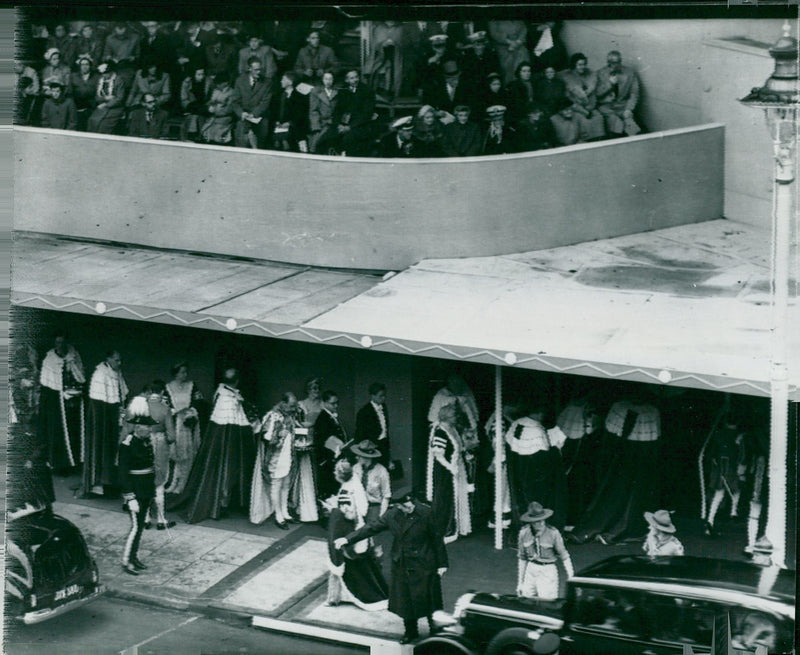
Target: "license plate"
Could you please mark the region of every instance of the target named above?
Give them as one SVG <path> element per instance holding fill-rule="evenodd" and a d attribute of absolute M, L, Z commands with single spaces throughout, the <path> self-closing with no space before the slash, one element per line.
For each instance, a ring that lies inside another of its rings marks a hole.
<path fill-rule="evenodd" d="M 63 589 L 56 591 L 54 601 L 58 601 L 66 599 L 76 595 L 80 594 L 82 590 L 82 586 L 74 584 Z"/>

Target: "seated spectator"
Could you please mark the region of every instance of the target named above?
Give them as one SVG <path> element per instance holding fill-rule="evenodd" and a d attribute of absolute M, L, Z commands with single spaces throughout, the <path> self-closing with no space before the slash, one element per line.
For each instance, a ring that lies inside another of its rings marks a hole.
<path fill-rule="evenodd" d="M 141 23 L 146 32 L 140 39 L 140 58 L 141 62 L 155 63 L 162 71 L 168 70 L 173 56 L 172 52 L 172 48 L 165 34 L 161 32 L 159 23 L 155 21 L 145 21 Z"/>
<path fill-rule="evenodd" d="M 545 116 L 544 111 L 541 106 L 535 103 L 530 103 L 526 108 L 526 119 L 518 125 L 518 129 L 520 136 L 521 147 L 523 151 L 534 151 L 553 147 L 557 144 L 553 126 L 550 120 Z"/>
<path fill-rule="evenodd" d="M 170 79 L 168 74 L 160 68 L 159 64 L 153 61 L 145 63 L 144 67 L 137 71 L 126 104 L 128 108 L 134 107 L 139 105 L 144 95 L 149 93 L 155 97 L 157 106 L 160 108 L 165 106 L 170 100 L 171 96 Z"/>
<path fill-rule="evenodd" d="M 503 87 L 501 75 L 497 72 L 493 72 L 488 75 L 483 88 L 479 90 L 480 105 L 479 106 L 480 115 L 483 117 L 487 116 L 486 112 L 489 107 L 496 106 L 508 106 L 508 95 Z"/>
<path fill-rule="evenodd" d="M 375 99 L 374 93 L 366 84 L 362 83 L 359 72 L 352 68 L 345 75 L 346 86 L 339 92 L 338 100 L 334 112 L 333 121 L 336 127 L 337 138 L 332 145 L 338 152 L 352 156 L 368 156 L 370 149 L 370 142 L 374 139 Z"/>
<path fill-rule="evenodd" d="M 482 154 L 487 155 L 492 155 L 514 153 L 520 151 L 520 145 L 518 135 L 515 129 L 506 123 L 505 119 L 505 115 L 507 108 L 504 106 L 491 106 L 486 111 L 489 121 L 489 125 L 483 140 L 483 145 Z"/>
<path fill-rule="evenodd" d="M 549 118 L 554 130 L 557 146 L 564 146 L 584 142 L 588 139 L 588 134 L 585 121 L 581 115 L 573 111 L 572 106 L 572 102 L 563 97 L 560 103 L 555 107 L 559 110 Z"/>
<path fill-rule="evenodd" d="M 209 116 L 208 105 L 211 99 L 213 88 L 213 82 L 206 74 L 204 68 L 199 67 L 182 82 L 180 94 L 181 108 L 185 115 L 185 119 L 182 126 L 181 139 L 197 141 L 200 137 L 200 130 L 205 119 Z"/>
<path fill-rule="evenodd" d="M 215 85 L 208 106 L 209 119 L 202 126 L 200 131 L 201 141 L 208 143 L 222 145 L 229 145 L 233 140 L 233 127 L 235 119 L 235 113 L 233 108 L 234 96 L 234 91 L 227 74 L 221 73 L 214 78 Z"/>
<path fill-rule="evenodd" d="M 320 84 L 324 72 L 330 70 L 335 74 L 339 68 L 339 64 L 333 49 L 320 43 L 320 31 L 311 31 L 307 38 L 307 45 L 299 50 L 295 63 L 294 70 L 302 76 L 302 81 L 314 85 Z"/>
<path fill-rule="evenodd" d="M 15 122 L 18 124 L 30 124 L 33 118 L 35 105 L 39 96 L 40 87 L 38 74 L 34 69 L 15 59 L 14 67 L 16 96 L 15 111 Z"/>
<path fill-rule="evenodd" d="M 47 49 L 57 49 L 61 53 L 62 61 L 68 66 L 73 64 L 77 53 L 75 36 L 69 34 L 65 24 L 59 22 L 55 27 L 52 35 L 47 38 Z"/>
<path fill-rule="evenodd" d="M 603 117 L 596 109 L 597 100 L 596 96 L 597 76 L 588 67 L 588 61 L 584 53 L 574 53 L 570 59 L 570 68 L 560 74 L 565 83 L 566 97 L 572 101 L 573 112 L 579 114 L 583 117 L 586 126 L 588 140 L 595 140 L 605 137 L 605 129 Z"/>
<path fill-rule="evenodd" d="M 124 103 L 127 93 L 125 79 L 116 73 L 116 65 L 112 62 L 101 64 L 98 68 L 100 76 L 94 102 L 95 108 L 87 121 L 87 131 L 110 134 L 115 131 L 124 112 Z"/>
<path fill-rule="evenodd" d="M 485 84 L 489 74 L 500 70 L 500 61 L 496 52 L 489 46 L 486 31 L 477 31 L 467 37 L 469 45 L 463 50 L 460 67 L 467 82 L 472 89 L 481 89 Z"/>
<path fill-rule="evenodd" d="M 424 105 L 419 111 L 414 121 L 413 135 L 416 139 L 418 143 L 417 154 L 414 156 L 423 157 L 440 157 L 444 155 L 442 142 L 443 138 L 443 127 L 437 116 L 437 113 L 433 107 L 429 105 Z"/>
<path fill-rule="evenodd" d="M 146 93 L 142 96 L 141 105 L 131 110 L 130 115 L 128 135 L 133 137 L 157 139 L 163 138 L 166 132 L 168 115 L 166 111 L 158 107 L 156 97 L 151 93 Z"/>
<path fill-rule="evenodd" d="M 515 78 L 507 85 L 506 90 L 508 106 L 508 120 L 516 125 L 524 121 L 526 116 L 526 108 L 529 103 L 533 102 L 534 98 L 534 92 L 532 78 L 532 67 L 531 63 L 526 61 L 519 64 L 515 72 Z"/>
<path fill-rule="evenodd" d="M 114 25 L 113 31 L 106 39 L 102 56 L 103 62 L 112 62 L 117 64 L 117 73 L 119 74 L 123 69 L 128 70 L 133 70 L 134 65 L 140 56 L 140 38 L 134 31 L 130 30 L 125 23 L 119 22 Z"/>
<path fill-rule="evenodd" d="M 85 132 L 88 119 L 94 106 L 94 101 L 97 89 L 99 76 L 93 69 L 93 62 L 88 55 L 78 55 L 78 71 L 71 74 L 70 84 L 71 88 L 71 95 L 75 103 L 77 114 L 77 129 Z"/>
<path fill-rule="evenodd" d="M 42 82 L 45 87 L 44 94 L 47 95 L 51 87 L 48 85 L 52 82 L 57 82 L 61 85 L 62 93 L 69 90 L 69 86 L 71 74 L 70 68 L 62 60 L 61 53 L 58 48 L 50 48 L 46 52 L 44 57 L 47 63 L 42 70 Z"/>
<path fill-rule="evenodd" d="M 75 41 L 76 64 L 80 64 L 79 58 L 82 56 L 88 56 L 93 63 L 99 63 L 102 58 L 104 47 L 104 43 L 102 38 L 96 34 L 94 26 L 90 23 L 85 23 L 80 30 L 80 34 Z"/>
<path fill-rule="evenodd" d="M 335 131 L 333 119 L 339 91 L 333 87 L 334 77 L 332 72 L 325 72 L 322 77 L 322 85 L 314 88 L 309 95 L 309 126 L 310 130 L 309 141 L 309 151 L 315 153 L 328 154 L 318 149 L 318 143 L 323 142 L 332 136 L 331 131 Z"/>
<path fill-rule="evenodd" d="M 379 149 L 379 156 L 386 158 L 410 158 L 424 156 L 421 152 L 421 145 L 413 134 L 414 130 L 414 121 L 412 116 L 406 116 L 395 121 L 391 127 L 392 131 L 381 138 Z"/>
<path fill-rule="evenodd" d="M 309 101 L 307 96 L 302 94 L 296 90 L 295 86 L 299 76 L 291 71 L 286 71 L 281 78 L 281 92 L 275 97 L 273 109 L 271 113 L 274 123 L 272 135 L 274 149 L 293 152 L 308 152 L 307 140 L 309 115 Z"/>
<path fill-rule="evenodd" d="M 621 54 L 617 51 L 610 51 L 607 56 L 607 66 L 597 71 L 597 108 L 604 117 L 606 122 L 606 130 L 611 136 L 634 135 L 640 133 L 641 129 L 635 121 L 633 115 L 638 103 L 639 95 L 639 82 L 637 74 L 630 68 L 622 65 Z"/>
<path fill-rule="evenodd" d="M 50 88 L 48 95 L 43 104 L 42 108 L 41 125 L 46 128 L 74 130 L 77 126 L 77 114 L 74 101 L 66 96 L 63 86 L 59 80 L 54 80 L 48 83 Z"/>
<path fill-rule="evenodd" d="M 448 59 L 442 65 L 440 74 L 427 86 L 423 96 L 423 101 L 427 104 L 432 106 L 439 111 L 446 112 L 452 116 L 454 109 L 456 105 L 465 104 L 472 106 L 476 101 L 476 92 L 474 88 L 470 88 L 469 83 L 463 79 L 457 61 L 453 59 Z"/>
<path fill-rule="evenodd" d="M 238 70 L 238 74 L 244 74 L 248 72 L 248 60 L 252 57 L 257 57 L 262 64 L 263 76 L 271 87 L 277 73 L 277 64 L 275 54 L 271 46 L 265 45 L 262 38 L 256 34 L 251 34 L 248 39 L 248 45 L 239 51 Z"/>
<path fill-rule="evenodd" d="M 215 77 L 220 73 L 224 72 L 233 76 L 236 72 L 238 64 L 238 51 L 232 42 L 231 35 L 222 30 L 217 30 L 214 34 L 211 43 L 205 46 L 206 69 L 208 75 Z M 263 68 L 260 76 L 263 78 Z"/>
<path fill-rule="evenodd" d="M 534 96 L 536 100 L 544 109 L 546 114 L 549 116 L 560 110 L 556 108 L 561 106 L 561 102 L 566 96 L 566 90 L 564 81 L 557 77 L 555 69 L 549 65 L 538 78 L 534 80 Z"/>
<path fill-rule="evenodd" d="M 266 146 L 269 133 L 269 110 L 272 99 L 272 90 L 263 77 L 263 72 L 261 61 L 256 57 L 251 57 L 248 62 L 249 72 L 238 77 L 234 85 L 233 110 L 239 120 L 235 129 L 235 141 L 237 146 L 262 149 Z"/>
<path fill-rule="evenodd" d="M 481 130 L 478 124 L 469 120 L 471 111 L 469 105 L 459 105 L 454 108 L 455 116 L 455 121 L 445 126 L 443 130 L 442 146 L 444 155 L 450 157 L 459 157 L 480 155 L 482 150 L 482 137 Z"/>

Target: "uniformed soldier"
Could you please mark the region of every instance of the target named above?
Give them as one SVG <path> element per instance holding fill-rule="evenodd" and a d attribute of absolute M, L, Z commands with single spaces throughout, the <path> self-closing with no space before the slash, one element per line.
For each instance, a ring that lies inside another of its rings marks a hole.
<path fill-rule="evenodd" d="M 147 398 L 138 395 L 131 402 L 127 411 L 126 422 L 130 430 L 119 445 L 119 466 L 121 486 L 124 501 L 131 518 L 131 527 L 125 542 L 122 561 L 123 570 L 130 575 L 139 575 L 140 571 L 147 568 L 138 558 L 138 549 L 145 522 L 146 512 L 155 495 L 155 481 L 154 454 L 151 439 L 151 428 L 157 423 L 151 418 Z"/>

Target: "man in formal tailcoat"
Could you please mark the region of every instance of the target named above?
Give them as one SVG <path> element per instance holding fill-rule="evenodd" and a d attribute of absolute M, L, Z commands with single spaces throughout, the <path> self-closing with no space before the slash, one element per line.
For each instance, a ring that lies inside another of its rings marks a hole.
<path fill-rule="evenodd" d="M 343 447 L 347 441 L 346 433 L 338 415 L 339 399 L 335 391 L 327 391 L 322 394 L 322 410 L 314 423 L 314 447 L 317 465 L 317 483 L 318 497 L 324 499 L 336 493 L 338 488 L 334 475 L 334 465 L 343 453 Z"/>
<path fill-rule="evenodd" d="M 376 444 L 381 453 L 380 462 L 388 467 L 390 462 L 390 444 L 388 432 L 388 415 L 386 407 L 386 386 L 381 383 L 375 382 L 370 385 L 369 390 L 370 401 L 360 408 L 356 416 L 355 441 L 359 443 L 368 440 Z"/>
<path fill-rule="evenodd" d="M 437 527 L 431 508 L 415 500 L 411 494 L 405 494 L 379 518 L 335 541 L 334 546 L 338 549 L 385 531 L 391 532 L 393 539 L 391 550 L 391 576 L 389 602 L 389 610 L 403 619 L 405 628 L 401 644 L 409 643 L 419 636 L 417 624 L 420 617 L 427 617 L 430 626 L 433 630 L 433 612 L 442 608 L 441 576 L 447 571 L 448 559 L 443 537 Z"/>

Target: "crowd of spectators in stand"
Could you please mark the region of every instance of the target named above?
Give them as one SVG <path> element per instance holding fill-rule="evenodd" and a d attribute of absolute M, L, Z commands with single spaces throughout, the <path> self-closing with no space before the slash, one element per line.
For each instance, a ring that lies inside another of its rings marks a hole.
<path fill-rule="evenodd" d="M 584 53 L 569 54 L 559 37 L 560 24 L 511 20 L 464 23 L 443 21 L 371 22 L 364 27 L 346 21 L 233 23 L 196 22 L 74 23 L 35 27 L 40 61 L 16 61 L 16 124 L 148 138 L 162 138 L 263 149 L 354 156 L 411 157 L 453 157 L 524 152 L 640 133 L 635 117 L 639 95 L 638 76 L 613 49 L 603 67 L 592 70 Z M 413 113 L 395 119 L 397 108 Z"/>

